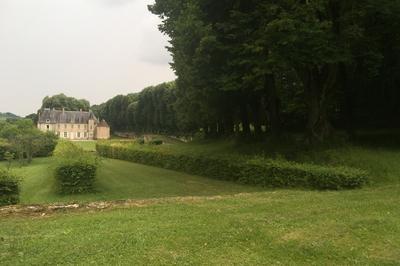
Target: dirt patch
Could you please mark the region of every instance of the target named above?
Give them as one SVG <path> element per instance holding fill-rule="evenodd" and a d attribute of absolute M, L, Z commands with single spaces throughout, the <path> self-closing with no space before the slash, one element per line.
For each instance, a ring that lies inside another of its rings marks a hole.
<path fill-rule="evenodd" d="M 99 211 L 108 209 L 119 208 L 145 207 L 155 205 L 169 203 L 196 203 L 211 200 L 217 200 L 225 198 L 230 198 L 248 195 L 250 193 L 240 193 L 240 194 L 225 196 L 202 196 L 182 197 L 160 198 L 156 199 L 134 200 L 103 201 L 98 202 L 84 203 L 57 204 L 25 205 L 16 205 L 0 207 L 0 217 L 23 216 L 45 217 L 46 216 L 57 213 L 92 211 Z"/>

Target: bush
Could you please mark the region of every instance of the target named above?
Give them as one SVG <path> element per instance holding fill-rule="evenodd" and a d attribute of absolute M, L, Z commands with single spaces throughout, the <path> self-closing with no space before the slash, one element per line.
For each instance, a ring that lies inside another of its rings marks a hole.
<path fill-rule="evenodd" d="M 163 151 L 147 150 L 140 150 L 117 143 L 109 144 L 108 143 L 97 144 L 97 151 L 101 156 L 135 162 L 173 170 L 182 171 L 190 174 L 201 175 L 213 178 L 240 182 L 247 184 L 269 187 L 304 187 L 320 189 L 349 189 L 362 187 L 367 181 L 367 174 L 363 171 L 356 169 L 341 167 L 329 167 L 295 163 L 281 160 L 268 160 L 261 158 L 249 160 L 228 158 L 216 158 L 183 154 L 176 154 Z"/>
<path fill-rule="evenodd" d="M 47 133 L 40 134 L 40 135 L 37 140 L 38 141 L 38 145 L 37 150 L 33 153 L 34 157 L 46 157 L 51 156 L 55 149 L 57 145 L 58 139 L 57 135 L 56 135 L 51 132 L 45 132 Z"/>
<path fill-rule="evenodd" d="M 55 176 L 59 185 L 59 192 L 62 194 L 74 194 L 81 193 L 90 192 L 94 190 L 94 184 L 96 176 L 97 165 L 86 162 L 76 162 L 72 163 L 68 161 L 67 163 L 58 165 L 55 172 Z"/>
<path fill-rule="evenodd" d="M 3 170 L 0 170 L 0 206 L 17 204 L 19 201 L 19 179 L 14 175 L 11 172 Z"/>
<path fill-rule="evenodd" d="M 163 141 L 158 139 L 154 139 L 156 140 L 152 140 L 148 143 L 151 145 L 162 145 L 163 143 Z"/>
<path fill-rule="evenodd" d="M 73 194 L 90 192 L 94 190 L 94 186 L 98 164 L 98 161 L 96 157 L 70 142 L 66 141 L 60 141 L 55 150 L 54 155 L 56 159 L 55 175 L 60 193 L 65 194 Z"/>
<path fill-rule="evenodd" d="M 1 161 L 5 160 L 5 156 L 6 152 L 12 151 L 11 150 L 11 146 L 6 140 L 2 139 L 0 139 L 0 161 Z"/>
<path fill-rule="evenodd" d="M 137 138 L 135 141 L 135 143 L 142 145 L 146 143 L 145 142 L 144 138 Z"/>

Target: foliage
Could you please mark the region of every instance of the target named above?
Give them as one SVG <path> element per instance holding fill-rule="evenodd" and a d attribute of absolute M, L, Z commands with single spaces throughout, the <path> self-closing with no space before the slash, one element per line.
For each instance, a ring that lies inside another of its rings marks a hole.
<path fill-rule="evenodd" d="M 19 195 L 20 191 L 19 184 L 19 178 L 13 174 L 9 171 L 4 170 L 0 169 L 0 206 L 5 205 L 10 205 L 17 204 L 19 201 Z"/>
<path fill-rule="evenodd" d="M 96 178 L 97 169 L 99 162 L 98 158 L 79 147 L 68 141 L 60 141 L 57 146 L 54 152 L 56 166 L 54 171 L 57 182 L 59 192 L 62 194 L 76 194 L 94 191 L 94 185 Z"/>
<path fill-rule="evenodd" d="M 156 139 L 149 141 L 149 144 L 152 145 L 162 145 L 163 143 L 163 141 L 159 139 Z"/>
<path fill-rule="evenodd" d="M 74 111 L 78 111 L 82 109 L 82 110 L 89 111 L 90 107 L 90 103 L 86 100 L 82 99 L 78 99 L 71 97 L 69 97 L 64 94 L 57 94 L 59 95 L 50 96 L 52 97 L 47 96 L 43 99 L 41 109 L 49 108 L 52 109 L 54 108 L 59 109 L 65 108 L 65 110 Z"/>
<path fill-rule="evenodd" d="M 8 141 L 4 139 L 0 139 L 0 161 L 5 160 L 5 155 L 7 151 L 8 153 L 11 149 L 11 145 L 8 142 Z"/>
<path fill-rule="evenodd" d="M 2 121 L 11 120 L 9 121 L 20 119 L 20 117 L 12 113 L 6 112 L 8 113 L 0 113 L 0 121 Z"/>
<path fill-rule="evenodd" d="M 32 120 L 28 119 L 21 119 L 12 122 L 8 122 L 0 124 L 0 138 L 3 138 L 7 140 L 8 146 L 7 150 L 15 154 L 17 159 L 21 162 L 25 162 L 30 163 L 33 157 L 37 157 L 50 156 L 52 153 L 58 141 L 58 137 L 54 134 L 50 132 L 42 132 L 34 126 Z M 0 147 L 0 160 L 1 158 L 1 149 Z"/>
<path fill-rule="evenodd" d="M 157 133 L 177 133 L 177 128 L 176 113 L 174 107 L 176 101 L 175 88 L 175 82 L 164 83 L 146 88 L 138 94 L 130 94 L 125 96 L 119 95 L 100 105 L 91 107 L 97 116 L 106 120 L 114 131 L 136 130 L 134 132 Z"/>
<path fill-rule="evenodd" d="M 39 118 L 37 113 L 33 113 L 31 114 L 26 116 L 25 119 L 31 119 L 35 125 L 38 123 L 38 118 Z"/>
<path fill-rule="evenodd" d="M 12 162 L 15 158 L 15 154 L 12 153 L 8 151 L 7 150 L 4 154 L 4 160 L 7 161 L 7 170 L 9 171 L 11 167 L 12 163 Z"/>
<path fill-rule="evenodd" d="M 347 130 L 351 136 L 357 127 L 396 127 L 400 111 L 397 104 L 400 80 L 397 74 L 400 68 L 400 34 L 398 30 L 400 23 L 400 2 L 387 0 L 358 0 L 344 1 L 328 0 L 306 1 L 237 0 L 233 1 L 191 0 L 184 3 L 180 0 L 158 0 L 148 8 L 162 19 L 159 29 L 170 37 L 170 50 L 174 61 L 172 66 L 177 76 L 176 85 L 176 99 L 177 123 L 184 132 L 197 132 L 201 130 L 208 136 L 216 136 L 238 134 L 249 135 L 251 131 L 258 135 L 268 133 L 276 137 L 282 136 L 282 132 L 296 131 L 305 133 L 306 140 L 311 143 L 329 141 L 336 128 Z"/>
<path fill-rule="evenodd" d="M 110 144 L 104 143 L 97 143 L 97 150 L 101 156 L 117 159 L 125 160 L 175 170 L 183 171 L 187 173 L 205 176 L 223 180 L 238 181 L 243 183 L 268 187 L 308 187 L 318 189 L 348 189 L 359 188 L 366 184 L 368 177 L 364 171 L 343 167 L 331 167 L 294 163 L 286 161 L 274 160 L 255 159 L 251 160 L 217 157 L 195 155 L 153 150 L 134 149 L 136 147 L 115 143 Z"/>
<path fill-rule="evenodd" d="M 54 171 L 49 171 L 54 168 L 53 162 L 54 158 L 49 157 L 34 159 L 33 163 L 27 166 L 22 167 L 14 166 L 10 169 L 18 176 L 27 176 L 20 183 L 21 192 L 20 197 L 21 204 L 38 204 L 61 203 L 67 204 L 73 202 L 85 203 L 89 202 L 137 199 L 152 199 L 162 197 L 204 196 L 225 195 L 262 191 L 262 187 L 256 187 L 218 180 L 208 178 L 164 169 L 125 161 L 108 159 L 103 159 L 101 165 L 98 169 L 95 184 L 95 193 L 65 194 L 60 194 L 57 189 L 58 183 L 54 176 Z M 0 166 L 5 165 L 4 161 Z"/>

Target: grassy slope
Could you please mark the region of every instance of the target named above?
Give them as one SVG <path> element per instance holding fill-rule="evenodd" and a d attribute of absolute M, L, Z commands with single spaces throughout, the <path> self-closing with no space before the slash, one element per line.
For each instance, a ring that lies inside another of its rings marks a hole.
<path fill-rule="evenodd" d="M 134 263 L 142 265 L 166 264 L 205 265 L 257 265 L 261 264 L 322 265 L 338 264 L 343 265 L 372 265 L 395 264 L 400 261 L 400 213 L 398 204 L 400 200 L 400 187 L 396 186 L 341 192 L 311 192 L 282 190 L 275 192 L 264 192 L 213 200 L 205 200 L 198 202 L 174 203 L 127 209 L 118 209 L 94 213 L 79 213 L 41 218 L 10 218 L 0 221 L 0 234 L 2 241 L 0 252 L 3 265 L 50 264 L 77 264 L 130 265 Z"/>
<path fill-rule="evenodd" d="M 344 164 L 366 169 L 371 173 L 372 184 L 362 190 L 335 192 L 280 190 L 265 192 L 258 192 L 237 197 L 225 196 L 221 199 L 196 202 L 162 204 L 140 208 L 118 209 L 95 213 L 79 213 L 40 218 L 9 218 L 0 220 L 0 255 L 5 265 L 57 263 L 86 264 L 93 262 L 97 264 L 169 264 L 212 264 L 216 265 L 251 264 L 283 264 L 324 265 L 328 264 L 353 265 L 397 265 L 400 260 L 400 162 L 400 153 L 397 149 L 358 147 L 330 149 L 316 153 L 301 154 L 300 160 L 334 164 Z M 158 147 L 211 153 L 232 149 L 231 144 L 225 142 L 214 146 L 213 151 L 207 150 L 206 144 L 196 144 L 192 146 L 170 146 Z M 116 168 L 110 168 L 109 175 L 125 175 L 118 172 L 127 167 L 124 162 L 110 161 Z M 178 183 L 158 183 L 158 192 L 172 189 Z M 38 177 L 45 170 L 37 170 Z M 144 189 L 150 189 L 148 180 Z M 194 193 L 187 190 L 187 195 Z M 193 189 L 190 184 L 187 189 Z"/>
<path fill-rule="evenodd" d="M 100 168 L 98 174 L 97 193 L 71 196 L 60 196 L 55 192 L 54 181 L 51 168 L 49 166 L 51 160 L 47 158 L 35 159 L 33 164 L 29 166 L 15 169 L 16 172 L 24 177 L 22 182 L 21 201 L 24 204 L 60 202 L 70 202 L 74 201 L 83 202 L 103 200 L 132 199 L 139 199 L 165 197 L 185 196 L 192 195 L 209 195 L 232 194 L 243 192 L 259 191 L 261 189 L 252 187 L 190 175 L 173 171 L 115 160 L 103 160 L 103 164 Z"/>
<path fill-rule="evenodd" d="M 85 150 L 85 151 L 94 152 L 96 151 L 96 141 L 74 141 L 73 143 L 78 146 Z"/>

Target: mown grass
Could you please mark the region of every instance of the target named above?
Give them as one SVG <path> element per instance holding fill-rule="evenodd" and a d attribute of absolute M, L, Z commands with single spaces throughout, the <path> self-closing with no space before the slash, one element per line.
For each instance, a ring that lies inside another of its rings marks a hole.
<path fill-rule="evenodd" d="M 52 179 L 48 175 L 48 159 L 35 160 L 32 166 L 18 170 L 21 174 L 25 171 L 36 178 L 27 178 L 23 181 L 22 202 L 45 202 L 79 200 L 83 201 L 125 198 L 144 198 L 195 195 L 224 195 L 217 199 L 202 199 L 160 203 L 136 208 L 114 209 L 98 212 L 56 214 L 39 218 L 23 217 L 0 218 L 0 256 L 2 265 L 62 264 L 131 265 L 289 265 L 400 265 L 400 149 L 363 145 L 350 145 L 346 147 L 333 147 L 316 151 L 308 151 L 296 154 L 296 160 L 322 164 L 347 165 L 368 170 L 372 181 L 367 187 L 358 190 L 344 191 L 327 191 L 287 190 L 259 191 L 255 188 L 180 174 L 175 172 L 113 160 L 105 160 L 99 177 L 99 193 L 81 197 L 63 198 L 53 194 L 50 183 Z M 213 145 L 205 142 L 188 145 L 180 144 L 156 146 L 142 146 L 143 149 L 178 149 L 182 152 L 199 152 L 204 154 L 229 153 L 235 150 L 235 144 L 230 141 L 223 141 Z M 250 192 L 239 196 L 229 195 L 238 192 Z"/>
<path fill-rule="evenodd" d="M 79 264 L 114 265 L 266 265 L 397 265 L 400 260 L 400 213 L 398 205 L 400 201 L 400 187 L 396 185 L 345 192 L 280 191 L 255 193 L 235 197 L 227 196 L 221 199 L 180 202 L 136 208 L 107 210 L 103 212 L 62 214 L 41 218 L 8 218 L 0 220 L 0 253 L 3 265 Z"/>
<path fill-rule="evenodd" d="M 94 140 L 90 140 L 86 141 L 74 141 L 73 143 L 81 148 L 86 151 L 91 152 L 95 152 L 96 150 L 96 141 Z"/>
<path fill-rule="evenodd" d="M 51 158 L 42 158 L 40 159 L 35 159 L 31 165 L 20 168 L 15 166 L 13 170 L 19 175 L 23 177 L 21 185 L 21 203 L 26 204 L 48 203 L 59 202 L 85 202 L 105 200 L 134 199 L 139 199 L 182 196 L 221 195 L 245 192 L 260 191 L 260 188 L 240 185 L 234 183 L 215 180 L 157 168 L 121 161 L 104 159 L 98 171 L 98 175 L 96 183 L 96 193 L 91 193 L 79 195 L 58 195 L 55 180 L 51 166 Z"/>

